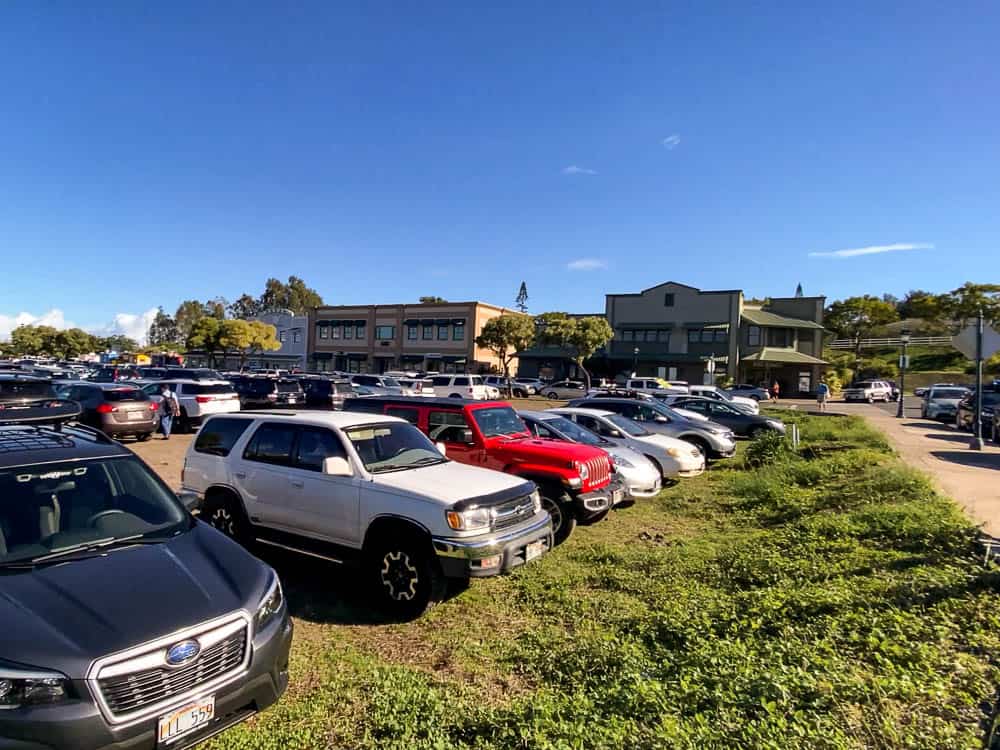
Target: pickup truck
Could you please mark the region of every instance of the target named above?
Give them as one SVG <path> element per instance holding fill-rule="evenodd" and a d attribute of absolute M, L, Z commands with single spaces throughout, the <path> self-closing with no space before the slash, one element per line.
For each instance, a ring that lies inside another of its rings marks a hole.
<path fill-rule="evenodd" d="M 432 440 L 442 443 L 449 458 L 464 463 L 497 470 L 533 481 L 538 485 L 542 506 L 551 514 L 555 544 L 559 544 L 569 536 L 577 524 L 586 525 L 603 519 L 612 507 L 627 498 L 628 489 L 617 474 L 607 453 L 594 447 L 534 437 L 507 402 L 447 398 L 421 399 L 383 396 L 349 399 L 345 403 L 345 409 L 400 417 L 414 424 Z"/>
<path fill-rule="evenodd" d="M 357 566 L 380 607 L 402 620 L 416 617 L 445 595 L 447 580 L 494 576 L 528 563 L 552 547 L 551 522 L 533 482 L 449 460 L 422 432 L 402 419 L 384 415 L 317 411 L 278 413 L 237 413 L 209 418 L 186 453 L 182 477 L 184 491 L 196 494 L 202 519 L 241 544 L 275 547 L 310 557 Z"/>

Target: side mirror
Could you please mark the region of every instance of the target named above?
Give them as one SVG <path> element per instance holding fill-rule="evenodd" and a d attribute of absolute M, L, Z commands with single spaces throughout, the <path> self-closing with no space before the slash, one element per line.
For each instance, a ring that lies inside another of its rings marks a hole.
<path fill-rule="evenodd" d="M 443 442 L 439 441 L 435 443 L 435 445 L 438 451 L 442 456 L 446 456 L 446 446 Z"/>
<path fill-rule="evenodd" d="M 177 496 L 180 501 L 188 511 L 193 513 L 199 510 L 200 502 L 200 497 L 196 492 L 183 490 L 177 493 Z"/>
<path fill-rule="evenodd" d="M 466 428 L 461 431 L 461 442 L 468 444 L 472 444 L 475 442 L 473 433 L 471 429 Z"/>
<path fill-rule="evenodd" d="M 332 456 L 324 459 L 322 468 L 324 475 L 348 477 L 352 476 L 353 472 L 349 463 L 345 458 L 337 456 Z"/>
<path fill-rule="evenodd" d="M 654 418 L 654 422 L 659 423 L 668 423 L 669 420 L 664 416 L 662 415 L 656 415 Z"/>
<path fill-rule="evenodd" d="M 608 432 L 608 436 L 612 437 L 613 438 L 621 438 L 623 437 L 622 432 L 616 429 L 613 429 Z"/>

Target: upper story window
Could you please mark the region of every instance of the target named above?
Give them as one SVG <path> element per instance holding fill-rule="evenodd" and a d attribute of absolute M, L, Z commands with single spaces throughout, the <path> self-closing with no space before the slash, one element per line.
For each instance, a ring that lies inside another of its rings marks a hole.
<path fill-rule="evenodd" d="M 330 330 L 329 326 L 317 326 L 317 334 L 319 339 L 328 339 Z"/>
<path fill-rule="evenodd" d="M 634 331 L 629 329 L 621 331 L 621 336 L 623 341 L 634 341 Z"/>
<path fill-rule="evenodd" d="M 296 329 L 292 333 L 292 339 L 293 343 L 301 343 L 301 331 Z"/>
<path fill-rule="evenodd" d="M 395 326 L 375 326 L 375 340 L 392 340 L 395 336 Z"/>
<path fill-rule="evenodd" d="M 366 338 L 366 325 L 363 321 L 356 324 L 355 329 L 355 339 L 362 339 Z"/>
<path fill-rule="evenodd" d="M 465 330 L 465 326 L 464 322 L 462 323 L 455 323 L 452 327 L 452 339 L 456 341 L 460 341 L 464 339 Z"/>
<path fill-rule="evenodd" d="M 354 326 L 349 324 L 343 325 L 343 339 L 352 339 L 354 331 Z"/>
<path fill-rule="evenodd" d="M 728 341 L 728 332 L 724 329 L 705 328 L 701 329 L 688 329 L 688 342 L 693 344 L 700 343 L 724 343 Z"/>
<path fill-rule="evenodd" d="M 429 340 L 433 339 L 434 328 L 433 323 L 429 322 L 425 322 L 422 327 L 422 340 Z"/>
<path fill-rule="evenodd" d="M 418 329 L 417 325 L 413 324 L 407 326 L 407 340 L 416 340 L 418 337 Z"/>
<path fill-rule="evenodd" d="M 792 347 L 794 344 L 794 333 L 792 329 L 786 328 L 768 328 L 766 331 L 766 337 L 767 345 L 773 347 Z"/>
<path fill-rule="evenodd" d="M 754 347 L 761 346 L 761 328 L 758 326 L 749 326 L 747 330 L 748 341 L 748 345 Z"/>
<path fill-rule="evenodd" d="M 286 340 L 286 331 L 283 330 L 278 333 L 278 341 L 284 343 Z"/>
<path fill-rule="evenodd" d="M 448 340 L 448 324 L 439 324 L 437 327 L 437 340 Z"/>
<path fill-rule="evenodd" d="M 665 293 L 664 298 L 664 307 L 673 307 L 675 303 L 675 297 L 674 293 Z"/>
<path fill-rule="evenodd" d="M 330 339 L 340 339 L 342 335 L 342 330 L 339 324 L 330 327 Z"/>

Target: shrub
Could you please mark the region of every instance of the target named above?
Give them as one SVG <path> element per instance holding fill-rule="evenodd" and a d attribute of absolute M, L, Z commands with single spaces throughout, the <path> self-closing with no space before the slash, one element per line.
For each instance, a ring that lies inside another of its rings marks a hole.
<path fill-rule="evenodd" d="M 744 461 L 748 467 L 759 467 L 772 464 L 789 455 L 790 449 L 784 434 L 768 430 L 751 441 L 744 454 Z"/>

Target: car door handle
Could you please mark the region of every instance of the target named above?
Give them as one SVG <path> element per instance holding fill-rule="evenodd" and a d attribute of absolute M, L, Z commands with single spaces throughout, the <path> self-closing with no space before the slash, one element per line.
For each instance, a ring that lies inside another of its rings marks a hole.
<path fill-rule="evenodd" d="M 304 481 L 296 479 L 289 479 L 290 483 L 293 487 L 300 488 L 304 488 Z"/>
<path fill-rule="evenodd" d="M 234 472 L 234 477 L 238 479 L 245 479 L 246 477 L 246 473 L 244 472 Z"/>

